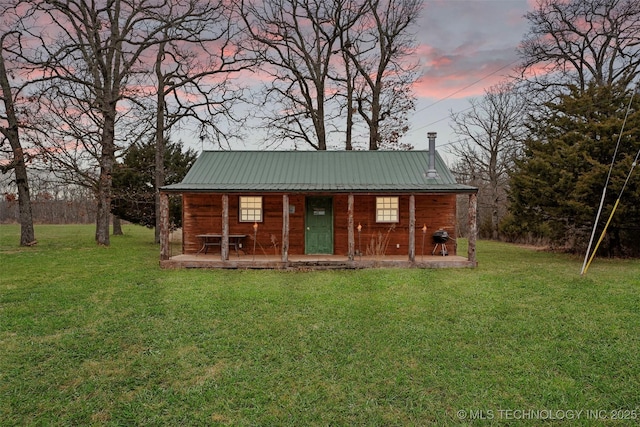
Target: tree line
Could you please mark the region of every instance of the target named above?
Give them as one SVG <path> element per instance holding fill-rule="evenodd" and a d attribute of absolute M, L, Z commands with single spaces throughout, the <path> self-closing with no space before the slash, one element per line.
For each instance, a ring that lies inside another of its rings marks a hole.
<path fill-rule="evenodd" d="M 241 139 L 245 123 L 251 117 L 238 107 L 250 104 L 266 130 L 268 140 L 275 143 L 291 140 L 322 151 L 341 141 L 344 149 L 353 149 L 367 134 L 368 150 L 398 146 L 414 99 L 411 90 L 415 65 L 408 60 L 413 48 L 412 27 L 422 4 L 417 0 L 335 0 L 324 2 L 309 0 L 214 0 L 103 0 L 95 2 L 60 0 L 9 0 L 0 6 L 2 17 L 0 32 L 0 124 L 3 173 L 13 173 L 17 189 L 22 231 L 21 245 L 35 241 L 29 202 L 28 168 L 49 171 L 61 185 L 80 185 L 91 189 L 96 201 L 96 243 L 108 246 L 110 216 L 113 209 L 114 174 L 129 149 L 151 143 L 155 148 L 153 185 L 157 207 L 158 189 L 166 183 L 165 146 L 173 134 L 188 128 L 200 139 L 227 148 L 234 138 Z M 246 79 L 262 78 L 269 75 L 260 92 L 250 91 Z M 267 111 L 266 105 L 276 105 L 275 111 Z"/>
<path fill-rule="evenodd" d="M 81 186 L 59 185 L 51 181 L 50 176 L 35 171 L 31 171 L 29 179 L 31 194 L 31 204 L 32 218 L 35 223 L 54 224 L 86 224 L 95 223 L 96 211 L 93 195 L 91 190 Z M 19 222 L 20 218 L 18 196 L 15 192 L 14 186 L 9 179 L 0 179 L 0 224 Z"/>
<path fill-rule="evenodd" d="M 481 230 L 485 237 L 515 241 L 542 242 L 554 247 L 580 252 L 587 249 L 601 199 L 603 203 L 603 218 L 609 217 L 618 199 L 622 202 L 612 220 L 603 245 L 604 253 L 617 256 L 640 256 L 640 181 L 632 173 L 640 151 L 640 98 L 637 93 L 640 61 L 640 3 L 630 0 L 539 0 L 535 9 L 525 15 L 530 27 L 519 48 L 521 62 L 513 76 L 503 83 L 487 90 L 483 97 L 473 100 L 468 110 L 451 114 L 451 123 L 461 141 L 450 150 L 458 159 L 455 170 L 461 180 L 480 187 Z M 603 188 L 608 181 L 609 190 L 603 193 Z M 604 224 L 597 224 L 600 231 Z"/>

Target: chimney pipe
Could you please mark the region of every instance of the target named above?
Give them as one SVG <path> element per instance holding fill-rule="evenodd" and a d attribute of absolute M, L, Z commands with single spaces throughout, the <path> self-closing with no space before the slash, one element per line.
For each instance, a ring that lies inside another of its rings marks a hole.
<path fill-rule="evenodd" d="M 426 175 L 427 178 L 437 178 L 438 174 L 435 167 L 436 158 L 435 153 L 436 153 L 435 146 L 435 142 L 437 134 L 436 132 L 428 132 L 427 135 L 429 142 L 429 146 L 428 150 L 429 154 L 429 168 Z"/>

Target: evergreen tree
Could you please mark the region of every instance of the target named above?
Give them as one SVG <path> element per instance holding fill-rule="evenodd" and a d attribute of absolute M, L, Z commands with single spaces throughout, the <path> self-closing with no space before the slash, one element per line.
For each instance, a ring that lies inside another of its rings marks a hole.
<path fill-rule="evenodd" d="M 155 192 L 154 188 L 155 152 L 155 144 L 152 142 L 144 144 L 134 144 L 127 152 L 123 158 L 123 162 L 114 167 L 113 180 L 112 213 L 117 216 L 133 223 L 151 227 L 155 227 Z M 165 181 L 166 185 L 180 182 L 197 157 L 197 153 L 190 149 L 185 152 L 182 151 L 182 142 L 172 143 L 165 140 L 165 156 L 164 163 L 166 176 Z M 176 200 L 170 199 L 170 223 L 176 227 L 181 226 L 181 205 Z"/>
<path fill-rule="evenodd" d="M 621 87 L 591 86 L 585 91 L 575 87 L 556 103 L 546 104 L 548 114 L 531 122 L 531 136 L 525 143 L 524 156 L 517 161 L 515 170 L 511 176 L 511 215 L 502 225 L 502 231 L 513 236 L 528 233 L 548 239 L 554 244 L 572 251 L 584 251 L 587 245 L 606 179 L 628 106 L 632 95 Z M 639 233 L 640 229 L 640 178 L 635 174 L 627 185 L 600 252 L 615 255 L 640 255 Z M 640 98 L 634 97 L 615 161 L 602 218 L 608 218 L 640 146 Z M 599 224 L 600 231 L 604 224 Z"/>

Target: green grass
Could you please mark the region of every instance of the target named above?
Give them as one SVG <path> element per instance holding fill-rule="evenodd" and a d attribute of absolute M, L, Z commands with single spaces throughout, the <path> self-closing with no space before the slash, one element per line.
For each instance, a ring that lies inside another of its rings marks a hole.
<path fill-rule="evenodd" d="M 586 410 L 609 416 L 618 408 L 626 418 L 640 418 L 640 263 L 636 260 L 596 260 L 585 278 L 579 275 L 582 259 L 496 243 L 478 242 L 479 269 L 441 270 L 388 269 L 315 272 L 159 270 L 159 248 L 152 243 L 152 231 L 134 226 L 125 227 L 125 236 L 113 236 L 111 248 L 95 246 L 92 226 L 37 226 L 38 246 L 19 248 L 19 227 L 10 224 L 0 228 L 0 425 L 452 425 L 540 425 L 541 420 L 516 421 L 500 410 L 583 410 L 582 418 L 572 420 L 569 425 L 635 425 L 638 420 L 614 421 L 587 417 Z M 470 420 L 472 414 L 494 420 Z M 460 410 L 468 411 L 464 420 L 457 415 Z"/>

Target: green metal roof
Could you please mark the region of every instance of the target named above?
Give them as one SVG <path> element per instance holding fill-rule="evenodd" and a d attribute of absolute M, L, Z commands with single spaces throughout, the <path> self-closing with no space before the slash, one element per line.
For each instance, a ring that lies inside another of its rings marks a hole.
<path fill-rule="evenodd" d="M 163 187 L 162 191 L 181 192 L 385 192 L 427 192 L 470 193 L 478 191 L 475 187 L 458 184 L 437 152 L 435 168 L 438 174 L 437 178 L 426 178 L 429 167 L 429 151 L 203 151 L 181 183 Z"/>

